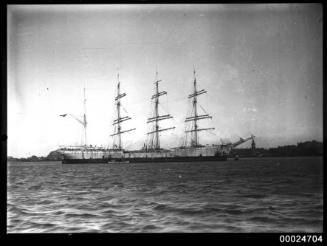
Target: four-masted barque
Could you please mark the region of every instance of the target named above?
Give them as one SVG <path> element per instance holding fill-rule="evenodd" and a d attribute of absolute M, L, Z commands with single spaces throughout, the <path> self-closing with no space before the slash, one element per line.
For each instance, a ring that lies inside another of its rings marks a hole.
<path fill-rule="evenodd" d="M 86 114 L 86 108 L 85 87 L 84 90 L 84 113 L 82 117 L 78 117 L 71 114 L 63 114 L 62 117 L 69 115 L 83 125 L 84 129 L 84 145 L 78 146 L 68 146 L 59 148 L 58 152 L 62 153 L 63 157 L 62 163 L 109 163 L 164 162 L 182 162 L 205 161 L 226 161 L 228 155 L 233 148 L 252 139 L 254 142 L 254 136 L 252 135 L 246 139 L 240 138 L 240 140 L 234 143 L 205 145 L 200 144 L 199 139 L 199 132 L 204 131 L 213 130 L 213 127 L 207 128 L 201 128 L 199 124 L 199 120 L 213 119 L 209 114 L 199 114 L 197 101 L 199 96 L 208 92 L 204 89 L 198 90 L 197 85 L 196 73 L 194 69 L 193 92 L 187 96 L 191 99 L 192 107 L 192 114 L 185 118 L 185 124 L 191 124 L 191 128 L 185 131 L 185 136 L 191 141 L 186 141 L 184 145 L 167 149 L 160 147 L 160 133 L 175 129 L 174 126 L 163 128 L 160 127 L 160 122 L 166 120 L 174 118 L 169 114 L 160 114 L 159 109 L 159 100 L 161 96 L 167 95 L 167 91 L 159 91 L 159 85 L 158 72 L 156 72 L 155 87 L 155 92 L 150 99 L 154 101 L 154 114 L 147 119 L 147 124 L 152 125 L 151 129 L 147 134 L 147 141 L 141 149 L 137 150 L 128 150 L 124 149 L 122 141 L 122 134 L 136 130 L 135 128 L 124 130 L 121 123 L 132 119 L 128 116 L 122 116 L 121 111 L 122 100 L 127 94 L 121 92 L 121 84 L 118 73 L 117 78 L 117 95 L 115 99 L 117 118 L 113 121 L 114 133 L 111 135 L 114 139 L 112 148 L 103 148 L 87 145 L 86 136 L 86 129 L 87 125 Z"/>

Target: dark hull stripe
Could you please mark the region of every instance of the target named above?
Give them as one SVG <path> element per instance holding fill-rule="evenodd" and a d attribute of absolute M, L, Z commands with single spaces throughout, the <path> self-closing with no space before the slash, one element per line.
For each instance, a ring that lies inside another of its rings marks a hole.
<path fill-rule="evenodd" d="M 93 163 L 107 163 L 112 161 L 117 163 L 124 162 L 136 163 L 157 162 L 185 162 L 206 161 L 225 161 L 227 160 L 227 156 L 205 156 L 203 157 L 171 157 L 149 158 L 133 158 L 113 159 L 115 158 L 109 159 L 66 159 L 62 160 L 63 165 L 64 164 L 74 164 Z"/>

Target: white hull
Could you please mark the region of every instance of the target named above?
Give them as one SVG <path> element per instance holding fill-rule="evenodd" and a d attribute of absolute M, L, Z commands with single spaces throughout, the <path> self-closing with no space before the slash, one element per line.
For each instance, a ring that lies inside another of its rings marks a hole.
<path fill-rule="evenodd" d="M 93 159 L 105 159 L 109 160 L 114 159 L 123 159 L 125 160 L 137 158 L 161 158 L 184 157 L 200 157 L 221 156 L 229 154 L 229 150 L 221 146 L 217 145 L 213 145 L 211 146 L 206 146 L 193 148 L 193 147 L 180 148 L 176 148 L 167 150 L 163 149 L 154 151 L 147 150 L 126 151 L 110 149 L 83 148 L 63 148 L 58 150 L 63 154 L 65 160 L 66 158 L 67 160 L 72 159 L 77 160 L 80 159 L 84 159 L 88 160 Z"/>

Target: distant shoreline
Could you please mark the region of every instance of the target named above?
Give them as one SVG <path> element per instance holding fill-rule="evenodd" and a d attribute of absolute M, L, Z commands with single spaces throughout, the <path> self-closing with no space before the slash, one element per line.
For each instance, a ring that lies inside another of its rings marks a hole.
<path fill-rule="evenodd" d="M 304 158 L 321 157 L 321 158 L 324 156 L 320 155 L 309 155 L 307 156 L 257 156 L 239 157 L 239 160 L 245 160 L 258 159 L 279 158 L 287 158 L 291 159 L 296 158 Z M 27 160 L 7 160 L 7 162 L 14 162 L 19 163 L 26 162 L 24 163 L 35 162 L 61 162 L 61 160 L 39 160 L 35 161 Z M 231 161 L 235 160 L 235 157 L 229 157 L 228 156 L 227 161 Z"/>
<path fill-rule="evenodd" d="M 322 159 L 323 155 L 312 155 L 310 156 L 264 156 L 258 157 L 260 156 L 246 157 L 239 157 L 240 160 L 253 159 L 260 159 L 277 158 L 275 159 L 280 158 L 290 159 L 295 158 L 304 158 L 321 157 Z M 228 160 L 235 160 L 235 157 L 228 157 Z"/>
<path fill-rule="evenodd" d="M 230 159 L 245 158 L 253 158 L 276 157 L 302 157 L 323 156 L 323 143 L 313 140 L 311 141 L 301 142 L 296 145 L 279 146 L 275 148 L 263 149 L 265 148 L 258 148 L 254 149 L 248 148 L 236 148 L 231 151 L 227 157 Z M 17 158 L 9 156 L 7 157 L 7 161 L 28 162 L 39 162 L 56 161 L 60 161 L 63 159 L 62 154 L 55 150 L 49 153 L 47 157 L 39 157 L 34 155 L 30 157 L 24 158 Z"/>

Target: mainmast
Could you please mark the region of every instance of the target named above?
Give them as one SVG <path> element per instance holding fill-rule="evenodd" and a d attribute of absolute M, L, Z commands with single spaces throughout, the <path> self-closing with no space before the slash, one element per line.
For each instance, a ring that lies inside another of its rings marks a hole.
<path fill-rule="evenodd" d="M 156 81 L 154 82 L 155 86 L 155 94 L 151 96 L 152 101 L 154 99 L 155 104 L 154 117 L 151 117 L 147 119 L 147 123 L 155 122 L 154 123 L 154 130 L 150 132 L 146 133 L 149 135 L 153 135 L 152 141 L 151 142 L 150 149 L 160 150 L 160 145 L 159 132 L 174 129 L 175 127 L 164 128 L 160 129 L 159 125 L 159 121 L 169 119 L 173 117 L 169 114 L 163 115 L 159 115 L 159 107 L 158 109 L 159 103 L 159 97 L 163 95 L 166 95 L 167 93 L 168 92 L 164 91 L 159 92 L 159 82 L 162 80 L 158 80 L 158 73 L 156 70 Z"/>
<path fill-rule="evenodd" d="M 124 121 L 129 120 L 132 118 L 128 116 L 121 117 L 121 113 L 120 109 L 121 105 L 121 98 L 125 97 L 126 95 L 126 93 L 120 93 L 120 87 L 119 72 L 117 75 L 118 84 L 117 85 L 117 96 L 115 97 L 117 113 L 117 119 L 114 120 L 113 125 L 117 125 L 117 127 L 115 129 L 115 133 L 110 136 L 118 136 L 118 144 L 116 147 L 114 144 L 114 148 L 121 150 L 122 148 L 121 134 L 135 130 L 136 128 L 131 129 L 122 131 L 121 128 L 121 123 Z"/>
<path fill-rule="evenodd" d="M 193 93 L 188 96 L 188 98 L 193 98 L 192 101 L 193 110 L 194 114 L 190 117 L 186 117 L 185 122 L 193 121 L 191 122 L 193 122 L 191 130 L 185 131 L 187 133 L 191 132 L 191 146 L 193 147 L 197 147 L 202 146 L 199 144 L 198 133 L 199 131 L 208 130 L 212 130 L 215 128 L 199 128 L 198 124 L 198 120 L 211 118 L 213 117 L 208 114 L 198 115 L 197 104 L 197 96 L 198 96 L 207 92 L 207 91 L 203 89 L 201 90 L 197 90 L 197 85 L 195 68 L 194 71 L 194 76 L 193 89 Z"/>

